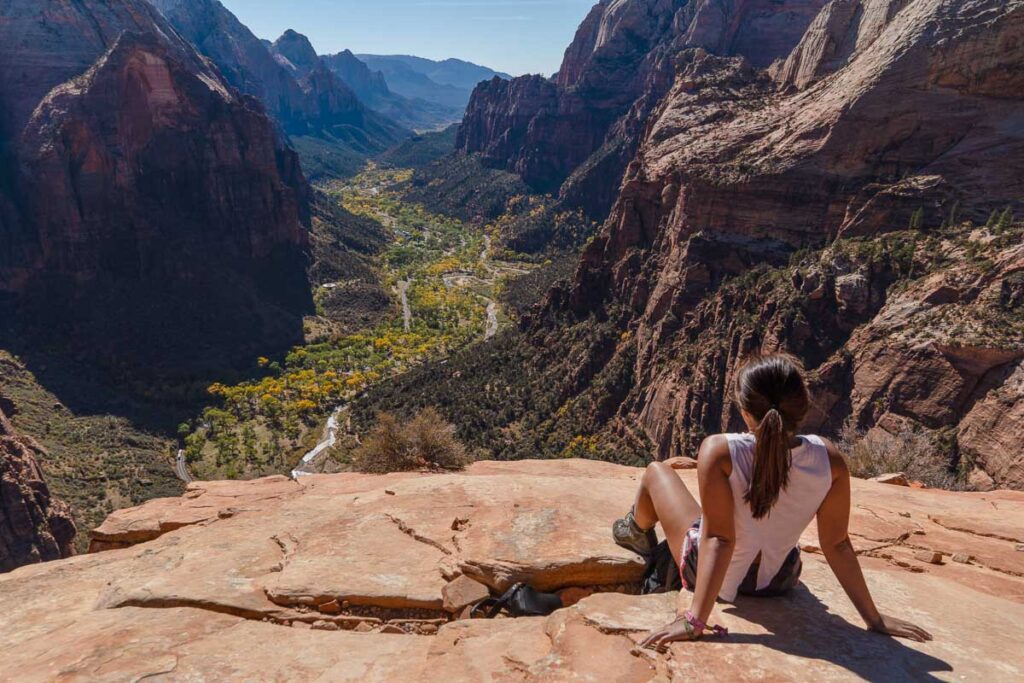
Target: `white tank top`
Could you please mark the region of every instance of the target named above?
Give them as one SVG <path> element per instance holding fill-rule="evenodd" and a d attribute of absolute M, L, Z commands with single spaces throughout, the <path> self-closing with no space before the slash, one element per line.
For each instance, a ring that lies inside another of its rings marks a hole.
<path fill-rule="evenodd" d="M 783 564 L 788 554 L 797 546 L 800 536 L 814 518 L 833 482 L 828 452 L 821 438 L 817 436 L 800 436 L 801 444 L 791 451 L 792 462 L 787 487 L 781 492 L 778 500 L 767 517 L 755 521 L 749 506 L 744 500 L 753 471 L 755 439 L 752 434 L 727 434 L 732 464 L 732 472 L 729 479 L 733 495 L 736 540 L 732 558 L 719 597 L 728 602 L 734 601 L 739 587 L 759 552 L 761 556 L 757 579 L 757 588 L 762 589 L 768 586 Z"/>

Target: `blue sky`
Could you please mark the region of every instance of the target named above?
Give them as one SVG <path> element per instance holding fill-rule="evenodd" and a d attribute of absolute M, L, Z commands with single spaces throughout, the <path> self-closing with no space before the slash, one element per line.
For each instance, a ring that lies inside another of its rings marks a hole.
<path fill-rule="evenodd" d="M 550 74 L 556 71 L 577 27 L 596 0 L 220 0 L 260 38 L 274 39 L 288 27 L 307 35 L 320 54 L 333 53 L 347 48 L 359 53 L 392 54 L 412 54 L 429 58 L 458 57 L 517 75 L 528 73 Z"/>

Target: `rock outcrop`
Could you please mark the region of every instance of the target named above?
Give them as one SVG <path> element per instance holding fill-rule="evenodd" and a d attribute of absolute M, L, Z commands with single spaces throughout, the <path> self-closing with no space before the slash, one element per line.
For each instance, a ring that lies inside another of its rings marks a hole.
<path fill-rule="evenodd" d="M 24 565 L 69 557 L 75 553 L 74 540 L 76 530 L 70 511 L 64 503 L 51 497 L 38 461 L 45 454 L 39 444 L 32 439 L 16 433 L 0 405 L 0 572 L 6 572 Z"/>
<path fill-rule="evenodd" d="M 716 54 L 741 56 L 757 67 L 765 67 L 789 54 L 824 3 L 820 0 L 759 1 L 736 3 L 707 0 L 602 0 L 590 11 L 565 54 L 561 69 L 551 81 L 535 75 L 509 81 L 495 79 L 478 87 L 469 104 L 456 147 L 468 153 L 479 153 L 486 164 L 517 173 L 539 192 L 560 192 L 569 206 L 582 207 L 595 216 L 605 216 L 626 166 L 637 150 L 648 115 L 672 86 L 676 55 L 686 48 L 703 47 Z"/>
<path fill-rule="evenodd" d="M 184 498 L 158 501 L 114 514 L 96 534 L 110 542 L 141 544 L 19 570 L 0 578 L 0 603 L 7 627 L 0 633 L 0 677 L 17 681 L 51 680 L 58 671 L 66 678 L 118 680 L 155 676 L 172 680 L 257 678 L 355 680 L 539 681 L 576 680 L 660 681 L 697 677 L 707 680 L 816 680 L 1014 679 L 1024 674 L 1024 661 L 1016 645 L 1017 624 L 1024 617 L 1023 556 L 1018 550 L 1024 495 L 1018 493 L 954 494 L 855 481 L 852 533 L 874 595 L 882 609 L 905 616 L 932 632 L 936 640 L 923 644 L 888 639 L 866 632 L 817 549 L 813 529 L 801 541 L 805 559 L 803 583 L 791 597 L 718 606 L 714 618 L 732 632 L 727 639 L 674 645 L 666 656 L 635 649 L 638 641 L 674 615 L 675 595 L 632 595 L 643 563 L 610 542 L 608 523 L 628 506 L 642 471 L 589 461 L 476 462 L 462 474 L 317 475 L 295 483 L 282 478 L 193 484 Z M 546 618 L 467 620 L 445 609 L 442 598 L 471 580 L 496 592 L 519 578 L 548 590 L 582 587 L 562 594 L 567 607 Z M 941 556 L 939 565 L 916 559 L 924 553 Z M 680 473 L 695 491 L 694 472 Z"/>
<path fill-rule="evenodd" d="M 141 0 L 92 0 L 83 4 L 14 0 L 0 25 L 0 114 L 5 142 L 1 176 L 9 201 L 3 203 L 0 230 L 0 291 L 25 301 L 25 319 L 48 329 L 45 334 L 95 342 L 102 352 L 190 347 L 191 342 L 232 349 L 262 338 L 272 345 L 295 342 L 301 312 L 311 305 L 305 267 L 309 221 L 309 190 L 296 157 L 257 101 L 239 94 L 147 3 Z"/>

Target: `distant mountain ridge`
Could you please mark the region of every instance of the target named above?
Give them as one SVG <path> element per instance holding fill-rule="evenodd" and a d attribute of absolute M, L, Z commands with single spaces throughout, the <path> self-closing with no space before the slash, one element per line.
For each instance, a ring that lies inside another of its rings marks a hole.
<path fill-rule="evenodd" d="M 406 97 L 423 99 L 437 104 L 464 109 L 468 103 L 473 90 L 479 82 L 491 80 L 496 77 L 505 80 L 511 79 L 511 75 L 463 60 L 451 58 L 439 61 L 408 55 L 386 55 L 356 54 L 370 69 L 382 72 L 391 90 Z"/>
<path fill-rule="evenodd" d="M 320 57 L 330 70 L 353 90 L 364 104 L 403 125 L 414 130 L 434 130 L 459 122 L 464 114 L 464 107 L 443 104 L 416 97 L 407 97 L 391 90 L 382 72 L 373 70 L 348 49 L 338 53 Z"/>
<path fill-rule="evenodd" d="M 365 61 L 369 59 L 378 60 L 393 60 L 402 62 L 418 73 L 425 75 L 436 83 L 462 88 L 472 89 L 480 82 L 497 76 L 505 80 L 511 80 L 514 76 L 471 62 L 455 58 L 449 58 L 442 60 L 436 60 L 410 55 L 376 55 L 362 54 L 356 56 Z"/>

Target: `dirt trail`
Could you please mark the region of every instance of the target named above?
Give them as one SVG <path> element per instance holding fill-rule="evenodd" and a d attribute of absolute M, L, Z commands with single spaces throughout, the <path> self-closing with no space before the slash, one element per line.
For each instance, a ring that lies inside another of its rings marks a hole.
<path fill-rule="evenodd" d="M 497 333 L 498 329 L 497 305 L 494 301 L 490 301 L 487 306 L 487 323 L 485 333 L 485 340 L 492 338 Z"/>
<path fill-rule="evenodd" d="M 403 327 L 405 332 L 409 332 L 411 327 L 412 315 L 411 308 L 408 299 L 408 289 L 411 283 L 410 281 L 398 281 L 398 292 L 401 300 L 403 315 Z"/>

